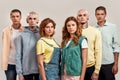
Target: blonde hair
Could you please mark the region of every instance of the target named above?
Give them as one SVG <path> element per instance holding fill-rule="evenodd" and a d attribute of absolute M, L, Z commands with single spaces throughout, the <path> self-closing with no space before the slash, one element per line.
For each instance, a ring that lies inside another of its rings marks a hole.
<path fill-rule="evenodd" d="M 37 16 L 39 16 L 36 12 L 32 11 L 30 12 L 29 12 L 27 16 L 26 21 L 28 24 L 28 20 L 31 14 L 32 15 L 36 15 L 37 20 L 37 24 L 39 21 L 39 17 Z"/>

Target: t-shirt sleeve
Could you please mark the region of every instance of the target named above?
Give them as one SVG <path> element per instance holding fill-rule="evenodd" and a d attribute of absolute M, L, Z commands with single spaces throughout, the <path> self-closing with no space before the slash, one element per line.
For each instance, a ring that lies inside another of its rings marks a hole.
<path fill-rule="evenodd" d="M 86 39 L 83 39 L 81 45 L 82 48 L 88 48 L 88 44 Z"/>
<path fill-rule="evenodd" d="M 38 40 L 36 47 L 36 49 L 37 55 L 42 54 L 45 52 L 45 46 L 43 41 L 42 40 Z"/>

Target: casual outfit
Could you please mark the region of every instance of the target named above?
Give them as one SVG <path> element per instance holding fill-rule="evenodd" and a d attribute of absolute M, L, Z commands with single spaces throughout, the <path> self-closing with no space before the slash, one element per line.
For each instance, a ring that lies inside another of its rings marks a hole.
<path fill-rule="evenodd" d="M 24 75 L 25 80 L 33 80 L 33 76 L 35 79 L 35 80 L 39 80 L 39 73 L 37 60 L 36 51 L 36 44 L 39 38 L 40 38 L 39 31 L 38 27 L 36 27 L 36 31 L 34 31 L 34 32 L 29 29 L 29 27 L 25 27 L 24 31 L 20 34 L 17 40 L 17 54 L 16 61 L 16 65 L 17 75 L 18 73 L 19 77 L 23 77 Z"/>
<path fill-rule="evenodd" d="M 81 36 L 78 41 L 78 43 L 79 44 L 75 45 L 73 40 L 69 41 L 68 42 L 66 45 L 65 44 L 62 50 L 62 54 L 61 67 L 62 80 L 79 80 L 80 78 L 81 73 L 82 69 L 81 71 L 82 67 L 82 48 L 87 48 L 88 47 L 86 39 L 84 36 Z"/>
<path fill-rule="evenodd" d="M 23 31 L 23 27 L 21 25 L 19 29 L 15 29 L 11 26 L 6 28 L 5 28 L 2 33 L 2 70 L 5 70 L 6 78 L 8 80 L 16 80 L 16 74 L 17 76 L 16 71 L 16 67 L 15 69 L 16 61 L 15 59 L 16 55 L 16 43 L 17 45 L 16 40 L 19 35 L 19 33 Z"/>
<path fill-rule="evenodd" d="M 99 80 L 115 80 L 115 77 L 113 73 L 112 74 L 112 69 L 114 62 L 114 52 L 119 52 L 120 48 L 119 50 L 119 41 L 118 37 L 119 39 L 118 35 L 117 31 L 118 33 L 116 25 L 108 22 L 104 22 L 106 23 L 102 26 L 97 25 L 96 28 L 101 32 L 102 38 L 102 66 L 100 71 Z"/>
<path fill-rule="evenodd" d="M 94 27 L 88 26 L 87 28 L 83 29 L 82 30 L 82 35 L 86 37 L 88 40 L 88 54 L 87 67 L 85 75 L 85 79 L 83 80 L 91 80 L 91 77 L 93 73 L 94 72 L 98 74 L 99 74 L 99 72 L 101 65 L 102 51 L 101 33 L 96 29 Z"/>
<path fill-rule="evenodd" d="M 43 54 L 44 56 L 44 66 L 47 80 L 60 80 L 60 58 L 61 60 L 60 54 L 61 56 L 60 51 L 61 53 L 59 46 L 54 39 L 41 38 L 37 43 L 37 55 Z"/>

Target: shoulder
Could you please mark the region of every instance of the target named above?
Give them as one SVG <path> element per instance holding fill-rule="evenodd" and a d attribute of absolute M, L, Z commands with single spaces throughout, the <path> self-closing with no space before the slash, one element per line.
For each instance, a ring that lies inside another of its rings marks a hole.
<path fill-rule="evenodd" d="M 89 26 L 93 33 L 98 35 L 102 34 L 101 33 L 98 29 L 93 26 Z"/>
<path fill-rule="evenodd" d="M 3 32 L 6 32 L 11 30 L 10 26 L 5 28 L 1 31 Z"/>
<path fill-rule="evenodd" d="M 89 26 L 90 29 L 96 31 L 94 32 L 99 32 L 99 30 L 93 26 Z"/>
<path fill-rule="evenodd" d="M 80 44 L 83 40 L 87 40 L 88 39 L 84 36 L 81 36 L 79 39 Z"/>
<path fill-rule="evenodd" d="M 37 44 L 45 44 L 45 42 L 43 40 L 45 39 L 41 37 L 37 42 Z"/>

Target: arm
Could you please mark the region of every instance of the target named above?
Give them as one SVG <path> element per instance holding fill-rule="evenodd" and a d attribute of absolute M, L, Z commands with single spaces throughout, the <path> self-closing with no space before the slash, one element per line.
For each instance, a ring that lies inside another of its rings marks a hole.
<path fill-rule="evenodd" d="M 87 59 L 88 49 L 87 48 L 83 48 L 82 51 L 82 72 L 80 78 L 80 80 L 84 80 L 84 78 L 86 70 Z"/>
<path fill-rule="evenodd" d="M 114 64 L 112 70 L 112 71 L 115 75 L 118 71 L 118 64 L 119 54 L 120 46 L 119 41 L 118 37 L 119 39 L 118 34 L 117 27 L 115 26 L 113 30 L 114 30 L 113 35 L 114 35 L 113 38 L 113 45 L 114 59 Z"/>
<path fill-rule="evenodd" d="M 102 44 L 101 33 L 98 31 L 96 35 L 96 38 L 94 46 L 95 44 L 95 69 L 93 73 L 91 78 L 93 79 L 91 80 L 98 80 L 98 75 L 100 70 L 102 58 Z"/>
<path fill-rule="evenodd" d="M 2 33 L 2 66 L 1 66 L 3 70 L 7 70 L 5 69 L 7 68 L 5 63 L 7 63 L 7 59 L 6 61 L 7 57 L 6 55 L 8 54 L 8 53 L 7 49 L 6 51 L 8 45 L 6 44 L 8 44 L 7 39 L 7 35 L 6 37 L 7 33 L 6 35 L 4 31 Z"/>
<path fill-rule="evenodd" d="M 120 53 L 116 52 L 114 54 L 114 64 L 112 70 L 113 73 L 116 74 L 117 74 L 118 70 L 118 62 L 119 54 Z"/>
<path fill-rule="evenodd" d="M 22 69 L 23 71 L 22 66 L 22 57 L 23 51 L 23 47 L 22 43 L 23 45 L 22 38 L 20 35 L 17 39 L 17 46 L 16 44 L 17 48 L 16 53 L 17 51 L 16 56 L 16 69 L 17 73 L 19 76 L 19 80 L 24 80 L 23 73 Z"/>
<path fill-rule="evenodd" d="M 42 78 L 42 80 L 47 80 L 46 77 L 45 70 L 43 62 L 43 58 L 44 58 L 43 54 L 39 54 L 38 56 L 37 54 L 38 65 L 40 74 Z"/>

